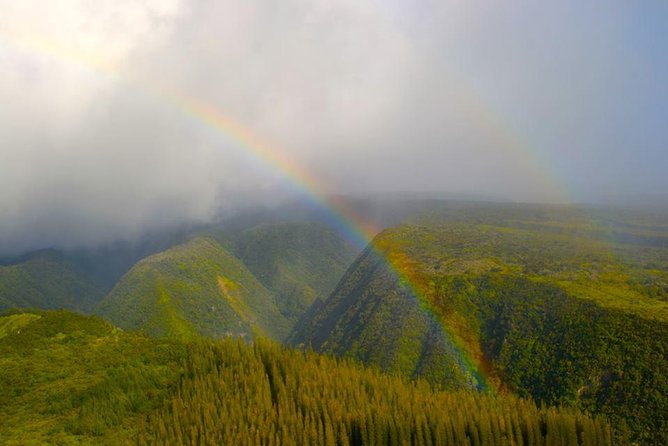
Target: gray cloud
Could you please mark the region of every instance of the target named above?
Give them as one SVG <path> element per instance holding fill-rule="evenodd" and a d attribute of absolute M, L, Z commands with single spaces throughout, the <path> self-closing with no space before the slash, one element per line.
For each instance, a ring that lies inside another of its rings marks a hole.
<path fill-rule="evenodd" d="M 647 175 L 640 185 L 618 180 L 621 172 L 632 176 L 648 166 L 643 163 L 630 173 L 620 167 L 628 164 L 628 134 L 647 133 L 639 124 L 620 137 L 617 122 L 629 117 L 617 109 L 622 102 L 640 108 L 649 97 L 666 95 L 665 89 L 647 93 L 657 82 L 639 88 L 633 77 L 658 72 L 664 67 L 649 67 L 641 51 L 622 58 L 640 42 L 629 36 L 628 12 L 613 4 L 604 10 L 583 9 L 577 3 L 539 8 L 530 2 L 485 6 L 465 2 L 289 1 L 103 2 L 72 1 L 49 4 L 0 0 L 0 171 L 0 253 L 45 246 L 78 246 L 134 237 L 151 228 L 210 218 L 222 207 L 233 207 L 237 201 L 264 198 L 286 181 L 279 170 L 240 144 L 227 131 L 214 128 L 188 111 L 183 98 L 195 99 L 240 122 L 288 161 L 312 172 L 330 192 L 369 192 L 399 190 L 492 193 L 520 200 L 549 201 L 577 198 L 563 193 L 591 188 L 583 199 L 614 189 L 640 191 L 657 187 L 658 176 Z M 649 160 L 666 134 L 654 127 L 654 137 L 644 139 Z"/>

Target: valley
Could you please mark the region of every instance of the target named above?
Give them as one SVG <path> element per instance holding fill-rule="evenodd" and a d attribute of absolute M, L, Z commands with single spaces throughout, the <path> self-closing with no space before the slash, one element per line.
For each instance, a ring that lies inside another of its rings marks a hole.
<path fill-rule="evenodd" d="M 402 201 L 376 213 L 386 226 L 361 253 L 323 221 L 277 219 L 204 227 L 129 266 L 105 296 L 100 282 L 56 252 L 0 267 L 0 291 L 31 283 L 23 298 L 3 301 L 6 310 L 0 324 L 3 383 L 13 390 L 4 397 L 6 421 L 0 424 L 0 437 L 15 438 L 5 444 L 17 444 L 26 428 L 41 432 L 34 443 L 126 444 L 137 437 L 140 444 L 179 444 L 197 438 L 198 444 L 452 444 L 490 445 L 513 444 L 621 444 L 663 445 L 668 439 L 668 232 L 663 215 L 639 210 L 472 202 L 430 201 L 408 204 Z M 97 315 L 90 317 L 64 311 L 45 311 L 57 308 Z M 47 277 L 63 277 L 61 286 Z M 23 370 L 37 375 L 26 381 Z M 222 418 L 237 421 L 217 425 Z M 61 402 L 63 392 L 74 395 Z"/>

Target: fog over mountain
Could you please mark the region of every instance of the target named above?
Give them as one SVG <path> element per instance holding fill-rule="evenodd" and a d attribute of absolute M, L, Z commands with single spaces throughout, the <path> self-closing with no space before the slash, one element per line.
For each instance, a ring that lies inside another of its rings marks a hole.
<path fill-rule="evenodd" d="M 73 247 L 135 237 L 147 230 L 192 221 L 206 221 L 223 210 L 296 192 L 289 176 L 239 139 L 229 125 L 215 126 L 200 115 L 205 108 L 238 123 L 293 171 L 308 171 L 327 193 L 382 193 L 396 191 L 435 191 L 502 196 L 518 201 L 612 201 L 668 191 L 668 127 L 664 124 L 668 111 L 668 6 L 663 2 L 545 2 L 371 1 L 236 0 L 212 1 L 159 0 L 100 2 L 73 0 L 55 2 L 0 0 L 0 254 L 50 246 Z"/>

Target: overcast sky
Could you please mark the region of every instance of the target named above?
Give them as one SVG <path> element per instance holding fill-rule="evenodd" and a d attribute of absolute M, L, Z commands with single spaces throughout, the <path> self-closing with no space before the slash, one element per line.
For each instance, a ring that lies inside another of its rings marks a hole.
<path fill-rule="evenodd" d="M 231 208 L 241 200 L 265 199 L 288 183 L 281 170 L 183 109 L 183 97 L 202 102 L 237 121 L 279 154 L 318 178 L 326 192 L 440 191 L 495 195 L 519 201 L 590 201 L 647 194 L 661 195 L 668 191 L 668 2 L 592 1 L 588 2 L 376 0 L 224 0 L 218 1 L 136 0 L 0 0 L 0 253 L 42 247 L 103 243 L 185 220 L 207 220 L 221 207 Z"/>

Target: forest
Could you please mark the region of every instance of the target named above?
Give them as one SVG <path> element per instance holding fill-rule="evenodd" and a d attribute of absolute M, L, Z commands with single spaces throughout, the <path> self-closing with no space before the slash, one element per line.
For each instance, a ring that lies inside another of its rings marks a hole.
<path fill-rule="evenodd" d="M 63 311 L 8 313 L 0 319 L 0 384 L 5 390 L 0 398 L 0 437 L 5 445 L 70 444 L 312 445 L 491 445 L 612 445 L 611 427 L 601 418 L 587 416 L 573 409 L 537 405 L 529 398 L 438 390 L 424 380 L 412 381 L 346 360 L 288 349 L 264 338 L 250 344 L 240 339 L 184 341 L 160 340 L 118 330 L 100 319 Z"/>

